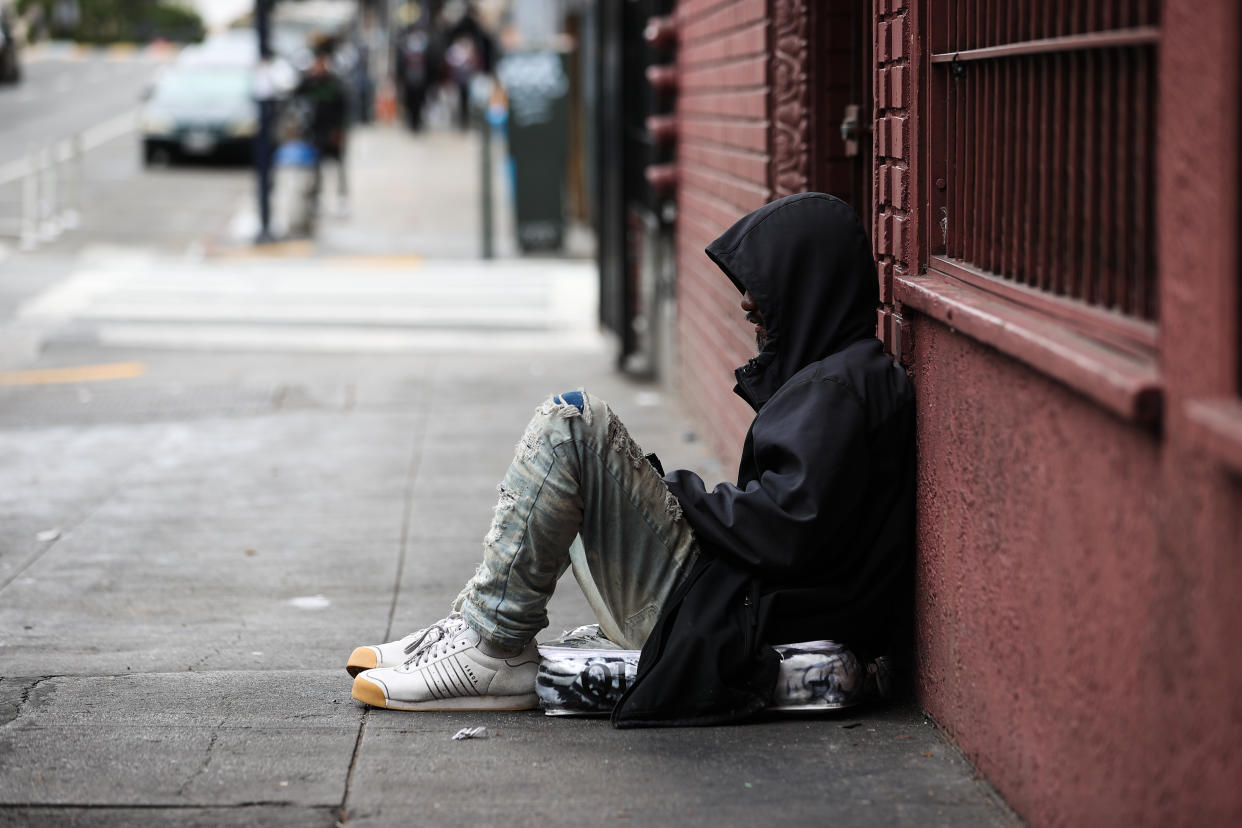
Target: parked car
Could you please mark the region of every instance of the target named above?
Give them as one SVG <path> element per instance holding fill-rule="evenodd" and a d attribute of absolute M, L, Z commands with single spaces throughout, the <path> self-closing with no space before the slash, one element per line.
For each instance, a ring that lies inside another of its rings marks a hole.
<path fill-rule="evenodd" d="M 11 12 L 0 2 L 0 82 L 17 82 L 21 76 L 21 68 L 19 56 L 19 45 L 15 37 L 11 17 Z"/>
<path fill-rule="evenodd" d="M 239 160 L 249 160 L 258 126 L 258 108 L 253 96 L 253 68 L 246 62 L 230 61 L 220 62 L 207 56 L 185 55 L 162 75 L 146 96 L 140 119 L 144 161 L 169 160 L 180 157 L 226 156 Z"/>
<path fill-rule="evenodd" d="M 259 58 L 257 31 L 251 27 L 235 27 L 211 35 L 201 43 L 184 51 L 181 60 L 187 60 L 238 63 L 257 65 Z M 298 74 L 289 57 L 303 47 L 301 40 L 293 33 L 274 27 L 270 33 L 270 47 L 274 55 L 271 68 L 277 84 L 296 85 Z"/>

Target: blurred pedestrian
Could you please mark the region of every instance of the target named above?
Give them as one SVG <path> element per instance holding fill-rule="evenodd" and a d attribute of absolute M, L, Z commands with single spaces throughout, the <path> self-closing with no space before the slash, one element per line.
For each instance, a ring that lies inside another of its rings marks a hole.
<path fill-rule="evenodd" d="M 468 129 L 470 122 L 470 88 L 472 80 L 479 74 L 489 75 L 494 71 L 495 47 L 493 39 L 480 21 L 474 3 L 467 2 L 461 16 L 448 31 L 446 39 L 448 45 L 444 60 L 450 79 L 457 88 L 458 98 L 458 124 L 461 130 Z"/>
<path fill-rule="evenodd" d="M 370 57 L 366 42 L 360 35 L 344 41 L 336 56 L 338 64 L 343 63 L 343 72 L 349 93 L 349 123 L 370 123 L 373 118 L 374 85 L 370 74 Z"/>
<path fill-rule="evenodd" d="M 345 156 L 348 98 L 348 90 L 343 81 L 333 72 L 331 64 L 335 43 L 326 37 L 315 45 L 313 62 L 295 90 L 295 96 L 307 110 L 309 141 L 317 152 L 314 189 L 317 200 L 322 187 L 322 172 L 324 161 L 331 160 L 336 163 L 339 206 L 343 211 L 347 196 L 347 178 L 345 170 Z"/>
<path fill-rule="evenodd" d="M 400 91 L 401 100 L 407 124 L 414 131 L 421 130 L 423 123 L 423 112 L 427 91 L 432 80 L 429 59 L 429 38 L 426 29 L 417 22 L 406 27 L 398 37 L 396 53 L 396 76 Z"/>

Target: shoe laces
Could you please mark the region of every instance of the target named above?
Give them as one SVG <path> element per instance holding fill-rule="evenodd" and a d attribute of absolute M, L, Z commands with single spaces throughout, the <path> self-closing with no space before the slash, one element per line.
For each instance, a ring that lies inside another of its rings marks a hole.
<path fill-rule="evenodd" d="M 446 652 L 451 644 L 452 639 L 466 627 L 464 619 L 460 612 L 453 611 L 445 618 L 430 625 L 413 641 L 404 648 L 404 652 L 409 656 L 403 666 L 410 666 L 417 662 L 423 663 Z"/>

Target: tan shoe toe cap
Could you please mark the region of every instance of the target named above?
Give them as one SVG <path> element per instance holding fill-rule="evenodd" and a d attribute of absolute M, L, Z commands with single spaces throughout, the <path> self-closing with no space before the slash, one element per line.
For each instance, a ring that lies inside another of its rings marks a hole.
<path fill-rule="evenodd" d="M 369 705 L 382 708 L 387 707 L 387 700 L 383 691 L 378 685 L 362 676 L 354 678 L 351 695 L 355 699 Z"/>
<path fill-rule="evenodd" d="M 363 646 L 353 650 L 348 659 L 346 668 L 348 673 L 352 676 L 356 676 L 364 670 L 375 668 L 378 664 L 378 658 L 374 648 L 367 646 Z"/>

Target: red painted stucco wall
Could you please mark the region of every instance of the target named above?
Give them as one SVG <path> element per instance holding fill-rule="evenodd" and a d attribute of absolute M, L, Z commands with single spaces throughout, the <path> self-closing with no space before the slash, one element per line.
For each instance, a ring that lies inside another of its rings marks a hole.
<path fill-rule="evenodd" d="M 739 218 L 769 201 L 767 132 L 768 57 L 766 0 L 683 0 L 677 5 L 679 90 L 678 97 L 678 176 L 676 254 L 678 305 L 678 385 L 681 398 L 699 422 L 726 469 L 735 468 L 753 411 L 732 392 L 734 369 L 755 354 L 753 332 L 739 308 L 737 291 L 703 252 L 705 247 Z"/>
<path fill-rule="evenodd" d="M 908 360 L 918 396 L 919 448 L 917 681 L 919 701 L 1031 825 L 1242 825 L 1242 648 L 1242 475 L 1230 470 L 1186 413 L 1196 401 L 1236 397 L 1239 391 L 1238 122 L 1242 12 L 1234 0 L 1168 0 L 1161 25 L 1157 169 L 1160 294 L 1158 363 L 1165 410 L 1159 426 L 1133 424 L 1016 359 L 906 307 Z M 920 267 L 920 194 L 915 180 L 903 237 L 882 240 L 899 277 Z M 883 21 L 903 17 L 907 49 L 920 49 L 918 8 L 890 0 Z M 909 158 L 918 161 L 918 128 Z"/>
<path fill-rule="evenodd" d="M 1130 419 L 1033 366 L 1039 362 L 971 337 L 944 317 L 903 304 L 902 280 L 922 274 L 927 255 L 927 187 L 921 168 L 926 138 L 919 125 L 929 96 L 924 42 L 937 2 L 874 0 L 874 240 L 885 310 L 880 319 L 886 342 L 901 349 L 918 394 L 919 479 L 916 685 L 917 699 L 1031 825 L 1242 825 L 1242 459 L 1242 439 L 1220 438 L 1242 422 L 1207 431 L 1193 413 L 1201 403 L 1242 399 L 1242 258 L 1239 254 L 1242 127 L 1242 5 L 1233 0 L 1163 0 L 1160 32 L 1157 154 L 1159 305 L 1158 369 L 1164 413 L 1156 425 Z M 754 352 L 732 289 L 702 254 L 702 248 L 734 220 L 772 197 L 771 62 L 774 50 L 769 16 L 778 0 L 682 0 L 679 4 L 678 268 L 680 391 L 722 456 L 733 462 L 751 412 L 729 393 L 731 370 Z"/>
<path fill-rule="evenodd" d="M 1242 482 L 1197 453 L 1180 451 L 1159 435 L 1116 419 L 1072 391 L 928 318 L 915 321 L 912 365 L 919 399 L 918 698 L 1018 812 L 1035 825 L 1241 825 L 1242 731 L 1238 635 L 1242 622 Z"/>
<path fill-rule="evenodd" d="M 1183 739 L 1168 732 L 1185 700 L 1186 630 L 1158 608 L 1178 598 L 1185 585 L 1168 579 L 1168 554 L 1160 545 L 1161 442 L 1143 429 L 1123 423 L 1032 370 L 927 318 L 914 322 L 914 373 L 919 402 L 918 657 L 919 699 L 1018 811 L 1035 825 L 1145 825 L 1163 781 L 1170 746 Z"/>

